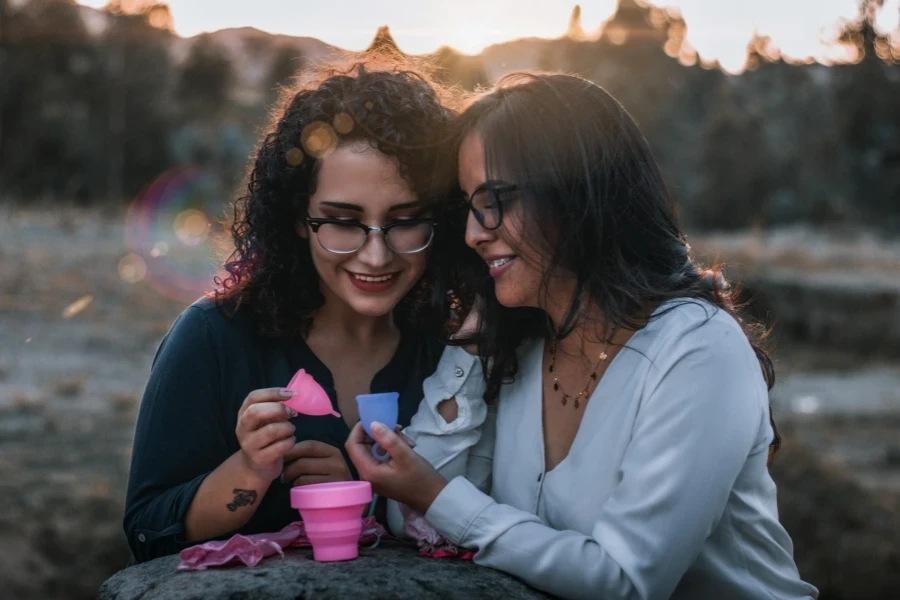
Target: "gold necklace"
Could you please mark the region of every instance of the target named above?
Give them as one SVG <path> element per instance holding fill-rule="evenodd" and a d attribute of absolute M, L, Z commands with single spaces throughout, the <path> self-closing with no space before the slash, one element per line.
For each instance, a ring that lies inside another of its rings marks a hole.
<path fill-rule="evenodd" d="M 596 382 L 598 377 L 597 372 L 600 366 L 608 357 L 606 351 L 608 347 L 608 343 L 604 346 L 604 350 L 600 353 L 598 361 L 592 370 L 590 377 L 587 384 L 584 389 L 573 397 L 563 389 L 555 372 L 556 352 L 556 343 L 554 342 L 550 348 L 551 362 L 547 370 L 554 379 L 553 390 L 562 393 L 561 402 L 563 406 L 567 405 L 569 398 L 574 398 L 573 404 L 576 410 L 580 408 L 581 398 L 587 400 L 591 386 Z"/>

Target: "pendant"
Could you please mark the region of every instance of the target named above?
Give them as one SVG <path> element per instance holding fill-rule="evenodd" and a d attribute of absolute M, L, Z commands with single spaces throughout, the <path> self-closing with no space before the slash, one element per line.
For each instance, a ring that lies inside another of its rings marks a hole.
<path fill-rule="evenodd" d="M 563 406 L 566 406 L 567 404 L 568 398 L 567 394 L 563 394 L 562 399 L 561 401 Z"/>
<path fill-rule="evenodd" d="M 578 409 L 580 407 L 580 403 L 578 398 L 576 397 L 574 401 L 574 405 L 575 409 Z"/>

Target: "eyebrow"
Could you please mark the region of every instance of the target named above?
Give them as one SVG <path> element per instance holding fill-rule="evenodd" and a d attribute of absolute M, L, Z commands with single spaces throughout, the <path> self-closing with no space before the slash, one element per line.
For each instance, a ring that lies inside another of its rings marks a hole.
<path fill-rule="evenodd" d="M 334 201 L 323 201 L 319 204 L 322 206 L 326 206 L 338 209 L 348 210 L 362 213 L 365 209 L 361 206 L 356 204 Z M 393 205 L 387 210 L 390 212 L 425 206 L 426 202 L 419 200 L 412 201 Z"/>

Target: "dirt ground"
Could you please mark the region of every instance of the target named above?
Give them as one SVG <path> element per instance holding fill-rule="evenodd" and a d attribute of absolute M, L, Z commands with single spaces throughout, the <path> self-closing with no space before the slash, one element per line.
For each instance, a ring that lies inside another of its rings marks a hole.
<path fill-rule="evenodd" d="M 172 299 L 160 293 L 151 276 L 140 280 L 122 259 L 127 255 L 121 214 L 71 209 L 16 211 L 0 209 L 0 526 L 0 598 L 92 598 L 102 581 L 127 562 L 128 554 L 121 531 L 122 508 L 136 411 L 156 346 L 176 316 L 189 302 L 187 295 Z M 794 485 L 801 475 L 788 464 L 777 472 L 791 488 L 785 494 L 798 500 L 789 511 L 798 551 L 809 549 L 809 559 L 797 561 L 828 587 L 827 572 L 838 572 L 833 552 L 821 560 L 813 548 L 831 544 L 853 549 L 858 561 L 871 554 L 871 564 L 899 567 L 900 542 L 886 534 L 896 529 L 900 479 L 900 362 L 884 359 L 861 364 L 840 350 L 802 347 L 784 339 L 778 359 L 781 381 L 772 396 L 793 449 L 789 454 L 823 462 L 827 471 L 854 490 L 845 502 L 874 507 L 850 519 L 846 527 L 834 522 L 829 538 L 821 537 L 813 516 L 830 501 L 840 513 L 842 499 L 820 485 L 807 486 L 816 497 L 804 497 L 805 484 Z M 821 247 L 803 235 L 798 245 L 807 250 L 783 253 L 802 268 L 847 260 L 852 251 Z M 747 257 L 748 241 L 735 236 L 707 239 L 704 247 Z M 900 250 L 890 244 L 877 245 L 879 277 L 900 263 Z M 869 249 L 862 248 L 859 260 L 868 265 Z M 881 523 L 881 535 L 862 534 Z M 825 598 L 853 598 L 834 591 Z M 855 597 L 880 597 L 874 592 Z M 771 253 L 774 243 L 762 245 Z"/>

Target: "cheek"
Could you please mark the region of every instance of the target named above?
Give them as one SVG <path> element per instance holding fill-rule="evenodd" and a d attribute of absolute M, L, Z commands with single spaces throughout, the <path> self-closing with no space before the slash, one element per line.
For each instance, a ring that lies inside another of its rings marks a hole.
<path fill-rule="evenodd" d="M 407 267 L 410 279 L 417 280 L 423 274 L 427 267 L 429 255 L 425 252 L 406 256 Z"/>

